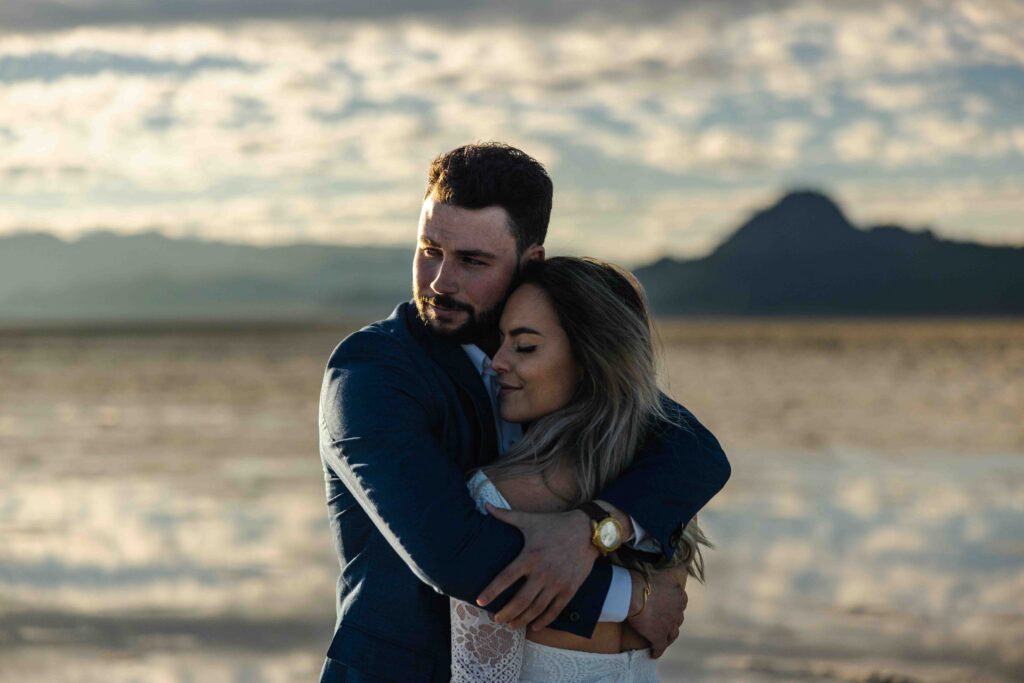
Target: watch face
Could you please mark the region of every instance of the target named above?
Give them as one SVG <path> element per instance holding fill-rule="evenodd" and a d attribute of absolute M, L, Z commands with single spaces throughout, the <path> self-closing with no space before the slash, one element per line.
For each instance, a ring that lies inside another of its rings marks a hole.
<path fill-rule="evenodd" d="M 620 541 L 620 536 L 619 531 L 615 524 L 609 521 L 601 524 L 599 528 L 599 538 L 602 545 L 606 548 L 614 548 L 618 546 Z"/>

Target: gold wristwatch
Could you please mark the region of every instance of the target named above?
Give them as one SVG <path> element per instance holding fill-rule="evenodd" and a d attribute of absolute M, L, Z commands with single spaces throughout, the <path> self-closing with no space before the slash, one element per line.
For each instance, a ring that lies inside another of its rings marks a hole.
<path fill-rule="evenodd" d="M 591 541 L 603 556 L 615 551 L 621 546 L 624 539 L 624 531 L 620 522 L 599 505 L 593 502 L 587 502 L 577 508 L 590 516 L 593 532 Z"/>

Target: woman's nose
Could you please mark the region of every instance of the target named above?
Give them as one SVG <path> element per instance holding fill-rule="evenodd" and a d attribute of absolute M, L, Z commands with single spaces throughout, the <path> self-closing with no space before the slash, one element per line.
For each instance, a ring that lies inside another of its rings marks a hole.
<path fill-rule="evenodd" d="M 491 366 L 496 373 L 500 375 L 510 371 L 510 365 L 508 359 L 508 354 L 505 345 L 503 344 L 494 356 L 491 362 Z"/>

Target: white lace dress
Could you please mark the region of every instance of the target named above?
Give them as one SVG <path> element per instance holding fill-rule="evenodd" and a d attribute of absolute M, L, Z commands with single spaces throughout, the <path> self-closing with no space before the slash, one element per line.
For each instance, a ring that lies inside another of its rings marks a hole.
<path fill-rule="evenodd" d="M 490 613 L 471 604 L 451 599 L 452 683 L 658 683 L 655 663 L 646 649 L 615 654 L 587 653 L 550 647 L 526 640 L 526 629 L 514 629 L 494 622 Z M 490 503 L 496 507 L 510 509 L 509 505 L 491 481 L 482 473 L 478 471 L 467 484 L 479 510 L 486 514 L 485 503 Z"/>

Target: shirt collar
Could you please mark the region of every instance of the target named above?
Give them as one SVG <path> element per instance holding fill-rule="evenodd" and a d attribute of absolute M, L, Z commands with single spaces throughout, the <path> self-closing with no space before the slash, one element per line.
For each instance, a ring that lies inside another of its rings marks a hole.
<path fill-rule="evenodd" d="M 481 376 L 487 374 L 490 370 L 490 360 L 482 349 L 475 345 L 469 344 L 460 345 L 467 355 L 474 367 Z"/>

